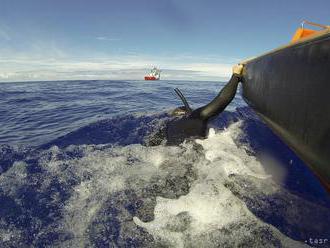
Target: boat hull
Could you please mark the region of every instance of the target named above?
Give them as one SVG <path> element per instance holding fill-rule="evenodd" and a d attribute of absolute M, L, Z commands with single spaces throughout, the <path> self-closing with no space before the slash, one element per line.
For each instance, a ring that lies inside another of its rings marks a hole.
<path fill-rule="evenodd" d="M 324 34 L 281 48 L 246 62 L 243 77 L 243 96 L 246 101 L 284 142 L 295 151 L 298 156 L 314 171 L 328 189 L 330 189 L 330 32 L 325 32 Z"/>
<path fill-rule="evenodd" d="M 145 78 L 144 76 L 145 80 L 159 80 L 159 79 L 153 76 L 145 76 Z"/>

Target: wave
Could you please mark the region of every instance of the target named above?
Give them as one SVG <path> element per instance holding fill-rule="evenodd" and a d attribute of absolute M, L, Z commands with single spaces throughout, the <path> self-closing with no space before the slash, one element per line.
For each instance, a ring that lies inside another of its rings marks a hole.
<path fill-rule="evenodd" d="M 111 246 L 126 247 L 235 247 L 239 246 L 258 247 L 302 247 L 309 237 L 329 236 L 328 225 L 330 218 L 328 199 L 319 188 L 315 189 L 315 178 L 307 169 L 303 170 L 293 153 L 280 154 L 278 162 L 259 157 L 260 147 L 283 145 L 248 109 L 244 108 L 233 112 L 227 112 L 210 124 L 210 131 L 207 139 L 184 143 L 178 146 L 146 146 L 146 140 L 169 118 L 167 114 L 144 116 L 129 115 L 93 123 L 36 148 L 1 145 L 0 156 L 1 173 L 0 178 L 0 242 L 1 246 L 27 247 L 107 247 Z M 305 182 L 305 191 L 299 190 L 291 182 L 292 174 Z M 282 160 L 291 159 L 294 167 L 283 172 Z M 255 136 L 261 135 L 259 139 L 250 139 L 250 132 Z"/>

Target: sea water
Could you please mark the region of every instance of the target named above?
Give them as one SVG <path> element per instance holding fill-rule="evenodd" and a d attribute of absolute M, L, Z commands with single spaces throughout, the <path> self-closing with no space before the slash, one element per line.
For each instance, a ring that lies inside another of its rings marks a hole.
<path fill-rule="evenodd" d="M 309 169 L 256 115 L 243 101 L 240 90 L 233 101 L 223 113 L 209 123 L 209 134 L 207 138 L 188 141 L 176 146 L 148 146 L 148 141 L 170 118 L 169 111 L 182 104 L 172 91 L 174 87 L 180 88 L 193 108 L 204 105 L 214 97 L 225 84 L 219 82 L 171 81 L 58 81 L 50 82 L 0 83 L 0 247 L 302 247 L 307 246 L 330 247 L 330 199 L 321 184 Z"/>

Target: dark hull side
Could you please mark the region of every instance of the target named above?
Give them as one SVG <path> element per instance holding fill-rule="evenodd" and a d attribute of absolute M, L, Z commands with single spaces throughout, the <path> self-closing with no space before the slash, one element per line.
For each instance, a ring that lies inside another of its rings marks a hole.
<path fill-rule="evenodd" d="M 329 190 L 330 182 L 330 32 L 324 34 L 302 42 L 279 49 L 246 62 L 243 80 L 243 96 L 246 101 L 259 115 L 273 131 L 283 139 L 286 144 L 290 146 L 305 163 L 308 164 Z"/>

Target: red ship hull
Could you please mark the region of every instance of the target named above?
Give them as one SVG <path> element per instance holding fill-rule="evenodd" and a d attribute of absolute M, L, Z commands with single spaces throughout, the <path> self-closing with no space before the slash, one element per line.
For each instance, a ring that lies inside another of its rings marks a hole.
<path fill-rule="evenodd" d="M 153 76 L 145 76 L 144 79 L 147 80 L 157 80 L 159 79 Z"/>

